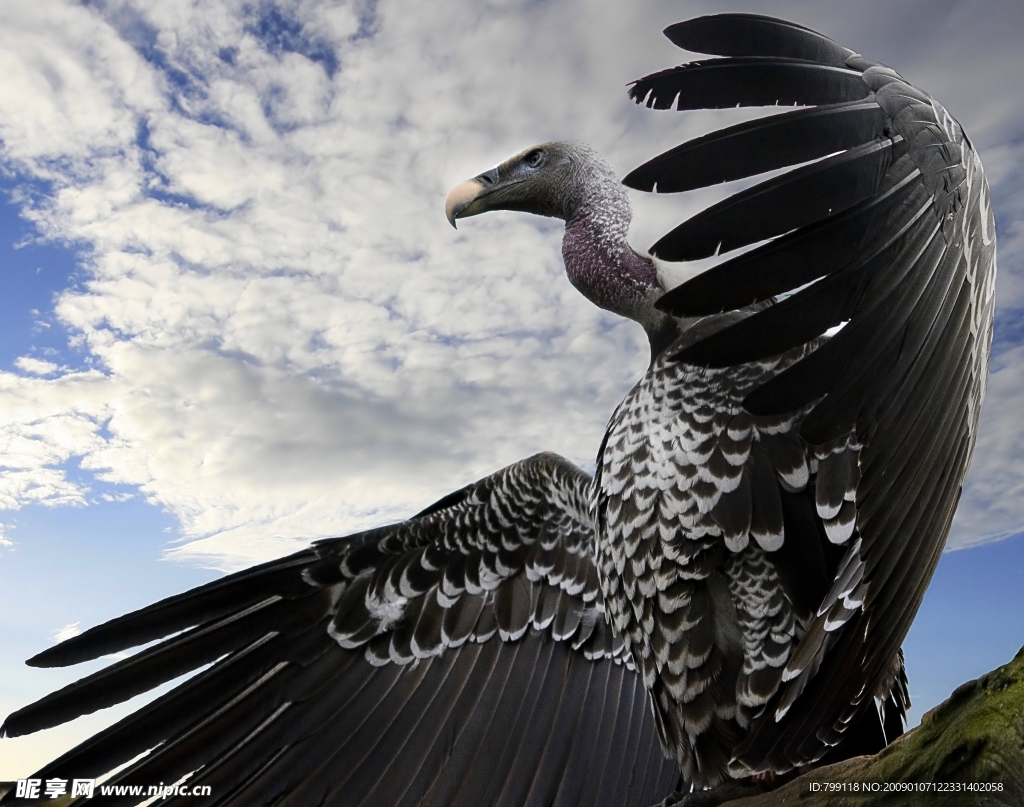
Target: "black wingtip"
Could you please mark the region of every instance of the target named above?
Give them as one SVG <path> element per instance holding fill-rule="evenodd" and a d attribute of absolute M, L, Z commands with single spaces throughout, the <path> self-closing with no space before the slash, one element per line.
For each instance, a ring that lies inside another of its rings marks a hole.
<path fill-rule="evenodd" d="M 53 668 L 73 665 L 87 659 L 80 658 L 81 654 L 80 647 L 82 642 L 76 642 L 77 636 L 65 640 L 56 645 L 45 650 L 26 660 L 25 664 L 30 667 L 37 668 Z"/>
<path fill-rule="evenodd" d="M 315 550 L 306 549 L 287 557 L 270 561 L 219 579 L 96 626 L 41 652 L 27 661 L 27 665 L 38 668 L 65 667 L 142 645 L 244 608 L 266 598 L 269 592 L 292 596 L 307 594 L 308 584 L 294 570 L 308 565 L 317 559 Z"/>
<path fill-rule="evenodd" d="M 678 47 L 694 52 L 722 56 L 771 56 L 803 59 L 841 68 L 855 52 L 813 30 L 788 21 L 766 16 L 740 13 L 724 13 L 699 17 L 674 24 L 664 30 L 665 36 Z"/>
<path fill-rule="evenodd" d="M 640 191 L 653 192 L 656 184 L 653 178 L 650 177 L 650 172 L 645 170 L 646 165 L 633 170 L 622 179 L 622 184 L 629 188 Z"/>
<path fill-rule="evenodd" d="M 475 485 L 469 485 L 461 489 L 448 494 L 414 515 L 412 518 L 421 518 L 455 506 L 466 499 L 474 489 Z"/>

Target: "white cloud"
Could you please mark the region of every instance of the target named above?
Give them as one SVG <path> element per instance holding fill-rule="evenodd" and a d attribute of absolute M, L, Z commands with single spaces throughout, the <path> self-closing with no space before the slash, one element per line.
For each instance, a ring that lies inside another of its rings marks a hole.
<path fill-rule="evenodd" d="M 53 374 L 61 370 L 60 366 L 51 362 L 23 356 L 18 358 L 15 363 L 16 367 L 26 373 L 34 375 L 44 376 Z"/>
<path fill-rule="evenodd" d="M 0 372 L 0 487 L 0 509 L 15 509 L 24 503 L 35 502 L 54 506 L 84 504 L 87 488 L 68 479 L 61 465 L 73 457 L 87 455 L 104 445 L 98 429 L 107 417 L 109 397 L 123 387 L 123 383 L 94 371 L 67 374 L 54 379 L 30 378 Z"/>
<path fill-rule="evenodd" d="M 79 635 L 81 634 L 80 622 L 73 622 L 55 631 L 53 639 L 56 644 Z"/>
<path fill-rule="evenodd" d="M 316 31 L 332 41 L 340 66 L 332 77 L 317 61 L 260 42 L 242 4 L 184 5 L 105 5 L 101 13 L 55 3 L 33 15 L 10 15 L 5 45 L 24 108 L 3 111 L 5 157 L 22 171 L 54 181 L 55 190 L 31 211 L 43 232 L 92 246 L 85 281 L 61 295 L 56 310 L 99 370 L 47 380 L 4 376 L 11 472 L 3 482 L 4 505 L 85 503 L 88 490 L 62 470 L 71 459 L 103 480 L 131 485 L 179 517 L 186 538 L 215 537 L 179 551 L 245 556 L 283 551 L 290 543 L 400 517 L 478 474 L 550 446 L 585 462 L 593 456 L 607 415 L 643 365 L 642 338 L 636 328 L 596 312 L 569 287 L 560 268 L 557 227 L 510 217 L 454 234 L 441 217 L 446 187 L 527 142 L 548 137 L 528 115 L 494 142 L 498 121 L 516 106 L 597 120 L 585 97 L 571 110 L 533 90 L 520 46 L 530 23 L 512 10 L 468 20 L 460 8 L 413 21 L 386 8 L 375 39 L 344 40 L 359 24 L 351 9 Z M 467 63 L 489 64 L 488 75 L 507 89 L 466 107 Z M 551 36 L 544 46 L 563 85 L 577 75 Z M 25 373 L 50 374 L 54 366 L 26 357 L 17 366 Z M 319 19 L 319 7 L 295 6 L 290 13 Z M 32 93 L 46 94 L 38 109 L 26 101 Z M 76 118 L 87 107 L 98 111 L 86 122 Z M 510 60 L 521 75 L 506 76 Z"/>
<path fill-rule="evenodd" d="M 594 309 L 563 278 L 555 224 L 508 213 L 477 219 L 453 233 L 441 210 L 447 187 L 531 143 L 559 137 L 590 141 L 623 173 L 657 151 L 736 113 L 684 117 L 634 108 L 624 97 L 625 81 L 683 58 L 657 31 L 675 19 L 715 5 L 654 3 L 642 13 L 624 4 L 575 0 L 525 6 L 482 2 L 278 3 L 282 24 L 267 36 L 266 6 L 227 1 L 101 2 L 90 6 L 49 0 L 0 7 L 0 136 L 5 164 L 51 185 L 26 211 L 44 234 L 87 247 L 82 282 L 62 293 L 55 310 L 94 369 L 54 375 L 53 364 L 25 356 L 16 374 L 0 375 L 3 447 L 9 471 L 0 483 L 0 506 L 84 504 L 89 484 L 65 473 L 68 461 L 106 481 L 135 488 L 179 519 L 186 542 L 174 552 L 230 567 L 291 549 L 296 542 L 399 518 L 469 480 L 539 449 L 557 450 L 580 462 L 591 462 L 609 413 L 644 368 L 646 347 L 639 329 Z M 939 72 L 970 116 L 976 117 L 998 164 L 1022 105 L 1013 94 L 983 103 L 968 81 Z M 803 21 L 886 48 L 906 45 L 906 30 L 890 32 L 836 3 L 787 9 Z M 638 199 L 634 241 L 641 248 L 722 190 L 689 199 Z M 1018 393 L 995 378 L 987 418 L 1000 430 L 1021 430 L 1001 413 Z M 900 67 L 927 86 L 936 57 L 914 53 Z M 966 497 L 967 528 L 995 512 L 986 500 Z M 1009 503 L 1000 525 L 1024 522 Z M 975 477 L 996 472 L 976 461 Z"/>
<path fill-rule="evenodd" d="M 1003 352 L 993 363 L 977 443 L 971 469 L 954 523 L 949 544 L 951 548 L 963 548 L 1008 537 L 1022 531 L 1021 511 L 1024 500 L 1024 431 L 1021 427 L 1021 403 L 1024 399 L 1024 345 Z"/>

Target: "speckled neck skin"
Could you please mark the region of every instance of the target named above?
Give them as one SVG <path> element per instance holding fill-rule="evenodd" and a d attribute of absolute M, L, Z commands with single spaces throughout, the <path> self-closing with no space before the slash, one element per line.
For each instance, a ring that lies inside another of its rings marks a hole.
<path fill-rule="evenodd" d="M 581 293 L 599 307 L 634 320 L 644 327 L 651 341 L 653 354 L 658 353 L 672 319 L 654 308 L 654 304 L 665 291 L 652 260 L 636 252 L 626 241 L 632 214 L 628 192 L 619 182 L 610 166 L 588 148 L 580 147 L 586 151 L 586 170 L 577 175 L 574 191 L 565 202 L 566 227 L 562 245 L 563 258 L 569 280 Z"/>
<path fill-rule="evenodd" d="M 602 220 L 606 218 L 606 212 L 585 209 L 567 222 L 562 244 L 563 257 L 569 280 L 584 296 L 603 309 L 628 317 L 644 324 L 654 315 L 653 304 L 665 291 L 659 281 L 652 262 L 639 254 L 626 243 L 624 234 L 621 238 L 613 238 L 614 234 Z"/>

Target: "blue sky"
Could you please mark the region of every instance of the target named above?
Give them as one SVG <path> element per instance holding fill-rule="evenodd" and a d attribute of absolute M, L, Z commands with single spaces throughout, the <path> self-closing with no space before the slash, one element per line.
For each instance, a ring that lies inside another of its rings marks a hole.
<path fill-rule="evenodd" d="M 592 308 L 564 280 L 557 224 L 512 214 L 481 217 L 452 232 L 441 210 L 447 188 L 529 145 L 555 138 L 589 141 L 622 173 L 669 146 L 748 113 L 731 110 L 686 116 L 637 109 L 624 96 L 628 80 L 686 59 L 659 32 L 676 20 L 726 8 L 720 2 L 455 1 L 432 7 L 406 0 L 236 2 L 15 0 L 0 6 L 0 440 L 0 710 L 4 714 L 79 676 L 79 671 L 31 671 L 21 662 L 64 635 L 317 538 L 399 519 L 462 484 L 538 450 L 555 450 L 591 468 L 606 418 L 646 366 L 646 341 L 637 327 Z M 740 0 L 729 8 L 792 18 L 890 65 L 938 97 L 965 126 L 986 165 L 997 213 L 1000 270 L 993 369 L 976 457 L 950 543 L 906 646 L 915 720 L 961 682 L 1009 659 L 1024 640 L 1024 426 L 1018 413 L 1024 392 L 1024 100 L 1020 94 L 1022 19 L 1016 0 L 832 1 Z M 18 777 L 111 720 L 103 713 L 36 737 L 0 741 L 0 778 Z M 727 186 L 676 198 L 635 198 L 631 241 L 644 248 L 680 220 L 735 189 Z"/>

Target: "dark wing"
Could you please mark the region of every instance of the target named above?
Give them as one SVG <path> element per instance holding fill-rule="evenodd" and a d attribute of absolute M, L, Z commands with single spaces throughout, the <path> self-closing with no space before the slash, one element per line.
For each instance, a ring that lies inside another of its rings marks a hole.
<path fill-rule="evenodd" d="M 64 666 L 158 639 L 165 640 L 10 715 L 2 729 L 8 737 L 40 730 L 126 699 L 213 661 L 212 666 L 43 768 L 35 778 L 93 778 L 148 752 L 109 783 L 144 786 L 175 782 L 193 772 L 188 787 L 208 785 L 216 805 L 467 805 L 648 805 L 671 792 L 679 777 L 675 764 L 662 758 L 645 689 L 606 624 L 592 556 L 593 530 L 588 513 L 589 476 L 555 454 L 539 454 L 464 488 L 401 524 L 318 543 L 306 551 L 244 571 L 91 629 L 29 660 L 35 666 Z M 108 803 L 138 803 L 130 797 Z"/>
<path fill-rule="evenodd" d="M 675 361 L 715 368 L 735 367 L 810 345 L 809 354 L 748 394 L 743 405 L 754 416 L 800 415 L 799 435 L 778 433 L 762 443 L 784 484 L 785 547 L 774 556 L 795 603 L 811 607 L 808 626 L 782 673 L 781 683 L 737 752 L 738 770 L 783 770 L 820 757 L 875 695 L 905 703 L 905 683 L 898 653 L 943 548 L 973 448 L 985 385 L 994 306 L 995 230 L 988 190 L 978 156 L 958 123 L 938 103 L 891 70 L 800 26 L 760 16 L 724 14 L 679 23 L 665 32 L 673 42 L 689 50 L 723 56 L 658 73 L 635 82 L 630 95 L 651 107 L 684 109 L 789 104 L 808 107 L 749 122 L 691 141 L 655 158 L 626 177 L 626 184 L 642 190 L 685 190 L 802 163 L 809 163 L 736 194 L 693 217 L 659 240 L 650 251 L 666 260 L 692 260 L 767 241 L 665 294 L 658 307 L 679 316 L 708 315 L 790 295 L 676 353 Z M 811 565 L 827 570 L 827 585 L 801 585 L 800 578 Z M 793 469 L 805 469 L 801 485 L 793 485 Z"/>

